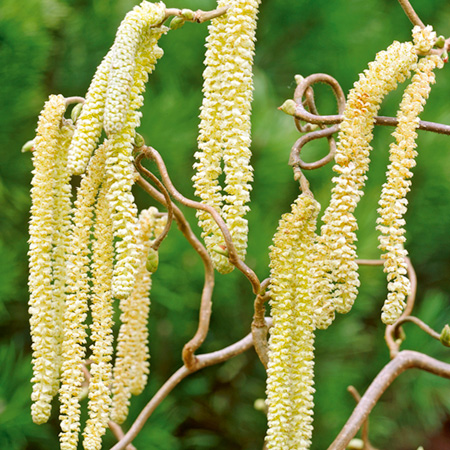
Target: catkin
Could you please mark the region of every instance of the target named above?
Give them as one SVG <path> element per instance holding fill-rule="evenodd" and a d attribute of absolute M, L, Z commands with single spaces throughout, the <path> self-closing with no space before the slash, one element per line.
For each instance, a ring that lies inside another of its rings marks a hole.
<path fill-rule="evenodd" d="M 193 178 L 196 195 L 200 197 L 202 202 L 215 208 L 222 216 L 230 232 L 238 254 L 241 259 L 245 258 L 247 243 L 248 225 L 245 215 L 249 209 L 248 205 L 253 177 L 250 162 L 251 125 L 250 120 L 253 85 L 252 76 L 256 21 L 260 0 L 219 0 L 218 7 L 229 6 L 226 16 L 213 19 L 209 28 L 203 86 L 204 97 L 201 109 L 198 143 L 200 151 L 195 154 L 197 161 L 194 165 L 196 172 Z M 215 248 L 225 249 L 225 243 L 219 228 L 207 212 L 197 210 L 199 224 L 203 230 L 202 236 L 216 268 L 221 273 L 229 273 L 234 267 L 225 256 L 217 252 Z M 225 174 L 225 186 L 222 191 L 218 178 L 222 172 L 221 161 Z"/>
<path fill-rule="evenodd" d="M 282 215 L 270 254 L 271 281 L 270 288 L 271 298 L 270 302 L 273 325 L 270 332 L 267 389 L 268 421 L 267 444 L 268 450 L 307 450 L 310 445 L 312 432 L 313 398 L 314 337 L 313 304 L 309 288 L 310 280 L 308 275 L 311 269 L 311 255 L 315 237 L 316 221 L 321 206 L 307 194 L 301 194 L 292 207 L 292 212 Z"/>
<path fill-rule="evenodd" d="M 40 115 L 37 128 L 37 135 L 34 142 L 33 163 L 33 174 L 31 194 L 31 213 L 29 229 L 29 286 L 30 296 L 29 303 L 30 323 L 33 353 L 32 358 L 33 369 L 32 416 L 34 422 L 39 424 L 47 421 L 51 412 L 51 400 L 58 390 L 61 346 L 61 319 L 62 309 L 61 298 L 65 275 L 64 270 L 65 248 L 66 240 L 56 227 L 67 227 L 67 210 L 70 206 L 70 197 L 67 191 L 67 175 L 62 166 L 70 139 L 70 131 L 67 126 L 61 128 L 61 123 L 66 108 L 64 96 L 58 95 L 51 95 Z M 54 245 L 62 245 L 58 250 Z"/>
<path fill-rule="evenodd" d="M 380 244 L 379 248 L 386 252 L 381 256 L 384 260 L 384 270 L 387 274 L 389 292 L 383 308 L 382 319 L 385 324 L 393 324 L 400 316 L 405 306 L 406 297 L 410 291 L 410 283 L 407 277 L 407 268 L 404 229 L 405 221 L 403 217 L 407 208 L 406 196 L 411 186 L 412 169 L 415 165 L 415 158 L 417 154 L 415 141 L 417 137 L 416 130 L 419 124 L 419 115 L 422 111 L 431 90 L 431 86 L 435 81 L 434 69 L 443 67 L 443 60 L 435 54 L 421 59 L 417 66 L 416 72 L 404 93 L 397 116 L 398 125 L 393 135 L 396 141 L 390 145 L 390 163 L 387 174 L 387 180 L 382 189 L 378 212 L 380 216 L 377 220 L 377 229 L 382 233 L 379 237 Z"/>
<path fill-rule="evenodd" d="M 332 322 L 335 310 L 340 313 L 345 313 L 350 310 L 357 295 L 359 284 L 356 259 L 355 233 L 357 226 L 354 211 L 362 195 L 368 169 L 374 119 L 380 107 L 382 99 L 400 83 L 410 76 L 410 72 L 417 60 L 417 55 L 413 44 L 394 42 L 387 50 L 378 53 L 374 62 L 369 63 L 369 67 L 360 77 L 349 94 L 344 113 L 344 119 L 340 126 L 339 138 L 335 158 L 336 163 L 333 169 L 337 174 L 333 179 L 334 185 L 330 203 L 323 215 L 323 224 L 316 248 L 315 264 L 317 277 L 313 288 L 317 303 L 317 324 L 324 328 Z"/>

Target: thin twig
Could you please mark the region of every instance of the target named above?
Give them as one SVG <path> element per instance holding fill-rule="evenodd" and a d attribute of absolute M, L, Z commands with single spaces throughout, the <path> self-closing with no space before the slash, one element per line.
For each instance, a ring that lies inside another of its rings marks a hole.
<path fill-rule="evenodd" d="M 78 96 L 74 96 L 72 97 L 68 97 L 65 99 L 65 103 L 66 107 L 70 105 L 70 104 L 77 103 L 84 103 L 85 101 L 86 100 L 82 97 Z"/>
<path fill-rule="evenodd" d="M 417 14 L 408 0 L 398 0 L 405 13 L 413 25 L 417 25 L 421 27 L 421 28 L 425 28 L 425 26 Z"/>
<path fill-rule="evenodd" d="M 450 364 L 434 359 L 427 355 L 413 351 L 406 350 L 397 354 L 379 373 L 373 381 L 363 396 L 339 434 L 332 444 L 328 448 L 328 450 L 340 450 L 345 449 L 351 440 L 356 434 L 381 396 L 396 378 L 407 369 L 416 368 L 426 371 L 445 378 L 450 378 Z"/>
<path fill-rule="evenodd" d="M 183 366 L 174 373 L 163 385 L 148 403 L 141 412 L 122 440 L 112 447 L 110 450 L 123 450 L 137 435 L 156 408 L 179 383 L 190 374 L 209 366 L 221 363 L 248 350 L 253 344 L 251 333 L 239 341 L 221 350 L 197 356 L 195 365 L 189 369 Z M 267 326 L 271 326 L 271 319 L 267 319 Z"/>
<path fill-rule="evenodd" d="M 361 436 L 364 446 L 364 450 L 377 450 L 371 444 L 369 438 L 369 415 L 362 425 Z M 355 400 L 357 404 L 361 401 L 361 397 L 359 393 L 354 386 L 350 385 L 347 389 L 350 394 L 352 395 Z"/>
<path fill-rule="evenodd" d="M 203 210 L 208 212 L 216 222 L 222 233 L 229 255 L 229 261 L 245 275 L 252 285 L 254 294 L 258 294 L 260 289 L 260 283 L 258 278 L 254 271 L 245 264 L 239 257 L 233 243 L 231 235 L 224 221 L 218 212 L 213 207 L 188 199 L 176 190 L 170 178 L 163 160 L 161 156 L 154 148 L 147 146 L 143 147 L 143 152 L 147 158 L 152 159 L 156 162 L 164 184 L 169 192 L 177 201 L 190 208 Z"/>
<path fill-rule="evenodd" d="M 399 319 L 393 326 L 393 334 L 395 334 L 397 328 L 403 324 L 403 323 L 408 322 L 414 323 L 416 325 L 425 332 L 432 337 L 437 340 L 440 341 L 440 333 L 439 333 L 434 330 L 428 325 L 418 318 L 414 316 L 404 316 Z"/>
<path fill-rule="evenodd" d="M 109 430 L 110 429 L 116 438 L 119 442 L 124 438 L 125 434 L 120 426 L 116 422 L 110 421 L 108 423 Z M 137 450 L 135 446 L 130 443 L 125 448 L 125 450 Z"/>
<path fill-rule="evenodd" d="M 267 337 L 268 329 L 265 318 L 265 304 L 270 297 L 270 294 L 266 292 L 270 282 L 270 278 L 266 278 L 261 284 L 261 290 L 254 302 L 254 314 L 251 329 L 255 351 L 267 371 L 268 363 L 268 348 Z"/>
<path fill-rule="evenodd" d="M 153 250 L 158 251 L 160 245 L 167 236 L 172 224 L 173 218 L 173 209 L 171 200 L 170 196 L 165 187 L 155 175 L 142 166 L 141 162 L 145 155 L 139 154 L 135 160 L 135 166 L 137 170 L 152 180 L 153 183 L 157 186 L 159 191 L 163 194 L 165 198 L 165 202 L 167 206 L 168 214 L 168 218 L 164 228 L 160 235 L 155 239 L 152 245 Z"/>
<path fill-rule="evenodd" d="M 186 16 L 185 11 L 187 10 L 183 10 L 175 8 L 166 8 L 166 12 L 164 21 L 171 16 L 182 17 L 186 21 L 200 23 L 219 17 L 225 14 L 229 8 L 229 5 L 224 7 L 218 8 L 214 10 L 208 11 L 198 10 L 194 12 L 192 10 L 192 18 Z"/>
<path fill-rule="evenodd" d="M 184 346 L 182 355 L 185 365 L 189 368 L 193 367 L 196 363 L 195 351 L 199 348 L 204 341 L 208 333 L 212 308 L 212 295 L 214 287 L 214 268 L 208 252 L 192 231 L 188 222 L 181 211 L 176 205 L 172 203 L 175 219 L 180 230 L 191 245 L 201 258 L 203 262 L 205 270 L 205 277 L 204 286 L 202 292 L 199 316 L 199 322 L 197 330 L 193 338 Z M 166 206 L 166 199 L 157 189 L 152 186 L 141 176 L 139 176 L 137 183 L 156 200 Z"/>

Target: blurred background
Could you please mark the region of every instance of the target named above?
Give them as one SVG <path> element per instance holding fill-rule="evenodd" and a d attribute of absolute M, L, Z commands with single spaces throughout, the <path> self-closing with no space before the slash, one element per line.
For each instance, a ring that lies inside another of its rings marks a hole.
<path fill-rule="evenodd" d="M 32 167 L 30 153 L 20 153 L 21 145 L 33 138 L 37 117 L 48 94 L 84 95 L 96 67 L 109 48 L 122 17 L 139 1 L 129 0 L 1 0 L 0 6 L 0 423 L 0 448 L 12 450 L 57 449 L 59 428 L 56 402 L 50 423 L 38 427 L 30 419 L 31 370 L 27 304 L 27 227 L 30 206 L 29 193 Z M 291 146 L 299 136 L 291 119 L 276 108 L 294 94 L 294 74 L 328 73 L 338 79 L 346 93 L 375 54 L 396 40 L 410 40 L 411 25 L 398 4 L 391 0 L 262 0 L 257 34 L 253 120 L 253 149 L 254 184 L 249 220 L 250 230 L 247 262 L 262 280 L 268 276 L 268 249 L 279 219 L 299 193 L 287 163 Z M 134 442 L 139 450 L 261 449 L 266 429 L 266 415 L 253 407 L 255 400 L 265 397 L 265 373 L 253 350 L 220 365 L 210 367 L 183 381 L 158 408 Z M 317 332 L 314 450 L 327 448 L 355 406 L 346 388 L 351 383 L 362 393 L 389 359 L 379 315 L 387 290 L 381 267 L 360 269 L 362 288 L 351 314 L 338 317 L 330 330 Z M 166 51 L 149 80 L 140 134 L 162 154 L 177 188 L 186 196 L 193 198 L 192 177 L 201 93 L 205 38 L 208 24 L 190 24 L 161 38 L 160 45 Z M 417 162 L 407 217 L 407 247 L 419 277 L 416 314 L 439 332 L 449 320 L 450 306 L 450 137 L 419 131 Z M 202 263 L 174 226 L 160 250 L 160 266 L 153 279 L 150 331 L 151 373 L 148 387 L 140 397 L 134 398 L 126 429 L 163 382 L 180 366 L 182 345 L 195 333 L 203 274 Z M 403 374 L 383 396 L 372 413 L 370 434 L 373 445 L 380 449 L 411 450 L 423 445 L 426 450 L 450 449 L 450 382 L 416 370 Z M 247 280 L 237 271 L 225 276 L 217 274 L 211 328 L 201 352 L 215 351 L 247 335 L 252 318 L 253 296 Z M 358 207 L 359 233 L 358 252 L 360 258 L 379 258 L 375 228 L 377 203 L 385 176 L 391 128 L 376 129 L 371 167 L 364 197 Z M 440 71 L 422 119 L 450 124 L 450 83 L 449 66 Z M 414 0 L 413 4 L 425 24 L 432 24 L 439 34 L 450 35 L 450 3 L 445 0 Z M 448 350 L 409 323 L 404 346 L 449 362 Z M 314 194 L 325 210 L 330 197 L 332 168 L 326 167 L 308 174 Z M 323 114 L 337 113 L 330 88 L 320 85 L 315 88 L 318 107 Z M 171 0 L 167 7 L 214 9 L 214 0 Z M 328 152 L 326 142 L 316 141 L 304 147 L 304 160 L 313 161 Z M 395 115 L 404 85 L 386 99 L 380 114 Z M 140 209 L 155 204 L 142 191 L 135 192 Z M 192 211 L 184 210 L 196 233 L 200 234 Z M 103 448 L 115 443 L 108 431 Z"/>

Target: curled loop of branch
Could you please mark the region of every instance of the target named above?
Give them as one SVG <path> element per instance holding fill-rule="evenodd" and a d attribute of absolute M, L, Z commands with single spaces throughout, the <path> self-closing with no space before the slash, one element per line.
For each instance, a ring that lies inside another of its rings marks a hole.
<path fill-rule="evenodd" d="M 325 165 L 333 159 L 336 151 L 336 144 L 333 134 L 338 132 L 342 114 L 345 108 L 346 99 L 343 90 L 336 79 L 327 74 L 320 73 L 309 76 L 300 81 L 294 93 L 294 99 L 297 105 L 295 117 L 294 118 L 297 129 L 301 132 L 309 132 L 297 140 L 291 151 L 289 164 L 295 167 L 306 170 L 311 170 L 316 169 Z M 337 106 L 339 115 L 323 116 L 319 115 L 314 99 L 314 93 L 311 85 L 321 82 L 329 85 L 332 89 L 337 102 Z M 300 157 L 300 153 L 304 145 L 313 140 L 324 137 L 328 138 L 329 148 L 329 153 L 324 157 L 317 161 L 310 163 L 304 162 Z M 319 125 L 320 130 L 312 131 L 310 124 Z M 301 119 L 309 123 L 305 126 L 302 126 Z M 325 125 L 334 125 L 329 128 Z M 308 111 L 305 106 L 310 110 Z"/>

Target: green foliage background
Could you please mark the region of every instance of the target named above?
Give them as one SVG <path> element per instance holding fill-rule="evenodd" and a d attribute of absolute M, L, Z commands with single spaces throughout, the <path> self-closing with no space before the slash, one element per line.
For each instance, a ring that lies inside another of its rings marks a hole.
<path fill-rule="evenodd" d="M 14 450 L 58 448 L 57 404 L 50 424 L 35 426 L 30 419 L 30 345 L 27 306 L 27 230 L 31 168 L 30 155 L 19 152 L 23 142 L 33 138 L 37 117 L 48 94 L 84 95 L 96 67 L 114 39 L 115 30 L 126 12 L 138 2 L 131 0 L 2 0 L 0 7 L 0 343 L 0 448 Z M 248 262 L 262 279 L 268 276 L 268 247 L 282 213 L 286 212 L 299 191 L 287 162 L 290 149 L 298 136 L 291 119 L 275 109 L 295 90 L 294 75 L 326 72 L 337 78 L 346 93 L 370 60 L 394 40 L 409 40 L 411 26 L 397 3 L 391 0 L 262 0 L 257 39 L 253 117 L 253 162 L 255 178 L 251 205 Z M 183 381 L 157 410 L 134 443 L 140 449 L 182 450 L 207 449 L 261 449 L 266 425 L 263 413 L 254 409 L 254 401 L 265 396 L 265 373 L 252 350 L 219 366 L 209 368 Z M 317 334 L 315 431 L 313 449 L 327 448 L 355 405 L 345 388 L 352 383 L 361 393 L 388 360 L 379 313 L 387 289 L 381 268 L 361 268 L 362 291 L 350 315 L 339 317 L 329 330 Z M 188 197 L 194 197 L 191 182 L 202 82 L 201 74 L 207 25 L 188 24 L 160 39 L 165 52 L 148 84 L 141 133 L 164 157 L 177 188 Z M 419 281 L 417 315 L 439 331 L 448 322 L 450 275 L 450 153 L 448 137 L 420 132 L 418 165 L 414 177 L 407 220 L 407 247 L 416 268 Z M 181 365 L 181 347 L 195 332 L 203 275 L 201 262 L 175 227 L 160 250 L 160 267 L 154 277 L 150 326 L 152 369 L 149 386 L 141 396 L 133 400 L 128 426 L 158 387 Z M 425 443 L 439 430 L 450 412 L 450 383 L 424 373 L 413 372 L 403 375 L 382 398 L 371 416 L 371 437 L 376 447 L 395 450 L 414 449 L 423 444 L 427 450 L 440 450 Z M 253 299 L 249 285 L 239 272 L 226 276 L 217 275 L 211 331 L 201 351 L 217 350 L 239 339 L 249 331 Z M 373 158 L 365 195 L 359 207 L 359 257 L 368 258 L 379 256 L 375 226 L 377 202 L 385 174 L 391 129 L 377 129 L 374 144 Z M 450 124 L 449 92 L 449 67 L 440 72 L 422 118 Z M 431 23 L 438 32 L 450 36 L 450 4 L 444 0 L 419 0 L 412 2 L 425 23 Z M 417 349 L 449 362 L 449 351 L 411 325 L 406 325 L 406 348 Z M 330 197 L 331 171 L 329 167 L 308 174 L 315 195 L 325 208 Z M 331 114 L 336 110 L 328 87 L 317 87 L 318 110 Z M 212 9 L 214 0 L 172 0 L 167 6 Z M 305 159 L 313 160 L 326 152 L 326 143 L 317 141 L 304 148 Z M 387 98 L 381 113 L 394 116 L 401 96 L 401 89 Z M 143 192 L 135 191 L 140 208 L 154 204 Z M 185 211 L 197 233 L 193 211 Z M 105 440 L 105 449 L 115 441 L 109 433 Z"/>

